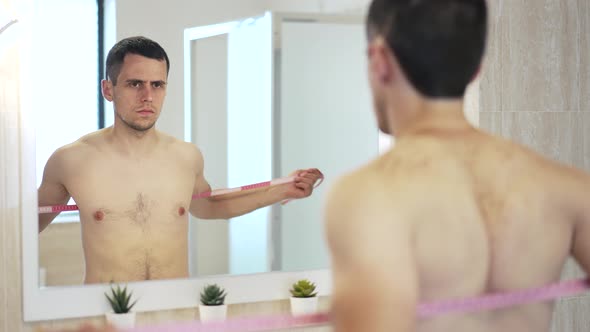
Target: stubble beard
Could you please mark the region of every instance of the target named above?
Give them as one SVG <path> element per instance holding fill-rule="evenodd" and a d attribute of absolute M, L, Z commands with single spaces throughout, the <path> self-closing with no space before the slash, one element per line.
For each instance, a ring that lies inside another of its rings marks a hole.
<path fill-rule="evenodd" d="M 121 120 L 121 122 L 125 124 L 127 127 L 139 133 L 144 133 L 154 127 L 155 123 L 155 121 L 152 122 L 145 125 L 143 125 L 125 120 L 119 113 L 120 112 L 115 112 L 117 117 Z"/>

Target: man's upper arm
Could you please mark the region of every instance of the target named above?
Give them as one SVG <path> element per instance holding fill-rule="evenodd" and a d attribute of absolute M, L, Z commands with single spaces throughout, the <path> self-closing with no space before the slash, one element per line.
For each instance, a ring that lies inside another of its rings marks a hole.
<path fill-rule="evenodd" d="M 39 206 L 49 206 L 66 204 L 70 198 L 70 194 L 64 184 L 63 178 L 66 171 L 65 162 L 65 155 L 67 152 L 63 149 L 59 149 L 52 154 L 45 166 L 41 184 L 38 190 L 38 198 Z M 39 215 L 39 232 L 46 228 L 58 214 L 54 213 L 55 214 L 43 214 Z"/>
<path fill-rule="evenodd" d="M 194 155 L 195 178 L 195 182 L 193 191 L 193 195 L 212 190 L 209 184 L 204 177 L 204 159 L 202 154 L 199 149 L 195 147 L 193 151 Z"/>
<path fill-rule="evenodd" d="M 211 187 L 204 177 L 204 160 L 203 156 L 201 152 L 196 146 L 192 145 L 191 150 L 192 158 L 195 175 L 195 181 L 193 187 L 193 196 L 197 195 L 201 193 L 210 191 Z M 191 201 L 190 207 L 190 211 L 194 216 L 199 217 L 206 218 L 208 213 L 207 211 L 210 207 L 209 201 L 206 199 L 197 199 Z"/>
<path fill-rule="evenodd" d="M 328 244 L 331 251 L 334 286 L 334 291 L 332 300 L 336 331 L 410 331 L 414 329 L 418 290 L 418 284 L 411 237 L 410 222 L 403 217 L 403 209 L 389 193 L 373 188 L 368 188 L 365 184 L 349 179 L 335 186 L 329 197 L 326 214 Z"/>

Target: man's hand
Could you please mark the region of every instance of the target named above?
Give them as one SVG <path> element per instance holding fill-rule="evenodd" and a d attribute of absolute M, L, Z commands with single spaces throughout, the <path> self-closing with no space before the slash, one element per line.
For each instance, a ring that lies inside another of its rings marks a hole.
<path fill-rule="evenodd" d="M 315 185 L 317 181 L 323 178 L 323 175 L 318 169 L 314 168 L 312 169 L 298 170 L 290 174 L 295 177 L 294 182 L 288 184 L 288 188 L 286 190 L 286 199 L 299 199 L 307 197 L 311 195 L 313 191 Z"/>

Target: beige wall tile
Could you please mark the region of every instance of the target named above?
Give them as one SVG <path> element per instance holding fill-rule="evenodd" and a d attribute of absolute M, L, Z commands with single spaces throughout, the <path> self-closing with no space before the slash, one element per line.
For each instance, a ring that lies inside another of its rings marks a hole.
<path fill-rule="evenodd" d="M 139 313 L 137 316 L 137 326 L 148 326 L 153 325 L 162 324 L 162 322 L 179 322 L 192 321 L 198 318 L 198 310 L 195 308 L 189 308 L 191 309 L 171 310 L 165 311 L 151 312 Z"/>
<path fill-rule="evenodd" d="M 502 126 L 502 136 L 506 137 L 527 146 L 549 158 L 571 165 L 582 166 L 580 155 L 583 148 L 582 140 L 583 140 L 582 112 L 507 112 L 503 115 Z"/>
<path fill-rule="evenodd" d="M 583 148 L 582 153 L 583 163 L 583 167 L 586 171 L 590 171 L 590 112 L 582 112 L 582 118 L 581 120 L 583 124 L 583 137 L 582 142 Z"/>
<path fill-rule="evenodd" d="M 80 222 L 73 223 L 53 223 L 39 235 L 39 265 L 46 269 L 46 286 L 52 286 L 77 285 L 83 284 L 83 280 L 85 271 L 85 267 L 81 236 Z"/>
<path fill-rule="evenodd" d="M 488 38 L 481 71 L 480 76 L 480 98 L 481 102 L 480 109 L 481 112 L 494 112 L 501 111 L 502 100 L 503 96 L 502 79 L 502 49 L 500 46 L 503 40 L 501 26 L 497 23 L 499 20 L 499 10 L 497 1 L 488 1 L 489 13 Z"/>
<path fill-rule="evenodd" d="M 585 272 L 583 271 L 579 265 L 573 258 L 569 258 L 566 262 L 561 276 L 562 280 L 569 280 L 574 279 L 581 278 L 585 276 Z"/>
<path fill-rule="evenodd" d="M 496 135 L 502 135 L 502 118 L 503 112 L 480 112 L 480 129 L 491 134 Z"/>
<path fill-rule="evenodd" d="M 578 35 L 580 44 L 579 49 L 581 53 L 580 58 L 580 67 L 577 73 L 579 75 L 580 87 L 579 85 L 580 93 L 580 111 L 590 112 L 590 57 L 589 53 L 590 47 L 590 27 L 590 1 L 584 0 L 578 0 L 578 5 L 577 7 L 581 33 Z"/>
<path fill-rule="evenodd" d="M 0 57 L 0 114 L 0 181 L 1 185 L 0 192 L 0 331 L 7 331 L 22 332 L 21 316 L 22 316 L 20 243 L 20 191 L 19 186 L 20 178 L 18 142 L 19 125 L 18 70 L 15 66 L 18 62 L 18 53 L 15 47 L 10 48 L 4 47 L 2 57 Z M 6 1 L 2 1 L 1 5 L 7 5 Z"/>
<path fill-rule="evenodd" d="M 590 303 L 590 297 L 580 297 L 561 300 L 554 310 L 552 332 L 587 332 L 590 328 Z"/>
<path fill-rule="evenodd" d="M 588 7 L 586 0 L 563 0 L 559 1 L 528 2 L 524 1 L 490 1 L 490 24 L 488 48 L 484 68 L 484 78 L 482 84 L 482 111 L 507 111 L 511 112 L 534 111 L 580 111 L 580 90 L 580 81 L 578 73 L 582 69 L 588 49 L 581 49 L 580 36 L 586 34 L 582 22 L 588 19 L 579 16 L 579 10 Z"/>

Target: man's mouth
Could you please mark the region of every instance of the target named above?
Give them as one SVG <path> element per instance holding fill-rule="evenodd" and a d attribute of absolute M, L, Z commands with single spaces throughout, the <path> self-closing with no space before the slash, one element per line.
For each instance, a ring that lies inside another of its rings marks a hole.
<path fill-rule="evenodd" d="M 154 114 L 154 111 L 150 110 L 142 110 L 138 111 L 139 114 L 144 115 L 149 115 Z"/>

